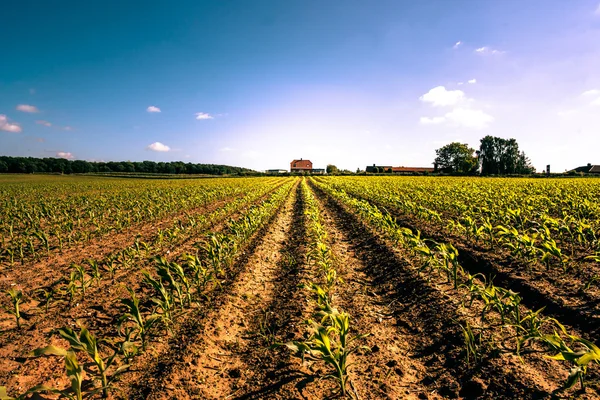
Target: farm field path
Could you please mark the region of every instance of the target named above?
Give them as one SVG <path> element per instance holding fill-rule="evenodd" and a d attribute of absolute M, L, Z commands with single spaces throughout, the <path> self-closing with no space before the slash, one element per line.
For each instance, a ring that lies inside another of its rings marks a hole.
<path fill-rule="evenodd" d="M 28 315 L 24 323 L 28 335 L 23 335 L 17 330 L 12 327 L 15 323 L 8 317 L 2 322 L 10 326 L 0 338 L 0 379 L 15 387 L 27 387 L 28 382 L 35 380 L 40 373 L 47 374 L 52 374 L 39 366 L 43 364 L 48 364 L 48 360 L 38 359 L 31 363 L 22 363 L 17 360 L 25 354 L 34 349 L 45 345 L 52 330 L 65 326 L 71 326 L 78 323 L 96 331 L 113 334 L 121 310 L 120 299 L 129 297 L 125 287 L 129 287 L 138 291 L 141 286 L 141 269 L 151 264 L 151 259 L 137 260 L 134 273 L 129 269 L 119 271 L 113 279 L 107 278 L 87 289 L 86 300 L 77 299 L 72 307 L 68 305 L 54 302 L 46 314 L 39 311 L 35 314 Z M 226 215 L 214 214 L 218 217 L 204 228 L 204 232 L 219 232 L 224 228 L 226 219 L 236 217 L 253 204 L 258 204 L 269 196 L 272 192 L 268 193 L 237 211 Z M 181 254 L 194 251 L 196 245 L 205 239 L 204 233 L 187 237 L 170 251 L 168 257 L 173 258 Z M 206 212 L 217 212 L 226 203 L 217 203 Z M 25 311 L 30 307 L 24 307 Z"/>
<path fill-rule="evenodd" d="M 551 396 L 552 391 L 560 386 L 562 377 L 546 365 L 532 364 L 523 364 L 510 355 L 489 360 L 476 369 L 468 370 L 464 361 L 462 333 L 457 323 L 462 317 L 457 311 L 460 302 L 448 287 L 426 280 L 417 273 L 402 251 L 383 239 L 361 222 L 359 218 L 317 187 L 311 184 L 317 195 L 334 214 L 334 219 L 356 244 L 353 248 L 357 257 L 368 267 L 365 272 L 375 284 L 385 303 L 392 309 L 398 331 L 411 347 L 409 354 L 418 364 L 425 365 L 428 373 L 420 383 L 443 397 L 448 397 L 510 399 L 535 399 Z M 546 360 L 540 361 L 547 364 Z"/>
<path fill-rule="evenodd" d="M 270 376 L 268 369 L 268 359 L 274 359 L 269 348 L 268 337 L 275 329 L 274 324 L 296 326 L 290 319 L 296 318 L 299 324 L 302 319 L 297 313 L 302 304 L 295 304 L 281 295 L 297 292 L 297 281 L 290 279 L 301 273 L 298 260 L 301 256 L 291 248 L 298 248 L 297 237 L 289 232 L 298 232 L 298 225 L 301 221 L 302 209 L 296 194 L 298 187 L 296 183 L 281 208 L 268 226 L 258 233 L 253 245 L 244 252 L 243 258 L 236 263 L 237 274 L 218 295 L 210 309 L 192 318 L 196 318 L 181 337 L 170 342 L 178 342 L 178 356 L 167 361 L 168 366 L 156 372 L 149 383 L 141 386 L 133 396 L 153 399 L 172 398 L 204 398 L 209 399 L 236 398 L 260 389 L 265 377 Z M 270 325 L 269 329 L 260 327 L 265 323 Z"/>
<path fill-rule="evenodd" d="M 329 238 L 331 248 L 341 281 L 338 285 L 337 304 L 352 317 L 350 322 L 355 334 L 370 334 L 359 344 L 368 346 L 371 350 L 354 356 L 352 360 L 351 382 L 360 399 L 434 399 L 441 398 L 433 389 L 422 384 L 428 377 L 427 367 L 417 359 L 410 356 L 416 349 L 412 348 L 410 335 L 398 328 L 396 319 L 389 304 L 393 302 L 368 273 L 370 266 L 360 255 L 363 238 L 353 232 L 353 228 L 347 223 L 342 215 L 336 214 L 334 210 L 327 208 L 321 199 L 319 206 Z"/>

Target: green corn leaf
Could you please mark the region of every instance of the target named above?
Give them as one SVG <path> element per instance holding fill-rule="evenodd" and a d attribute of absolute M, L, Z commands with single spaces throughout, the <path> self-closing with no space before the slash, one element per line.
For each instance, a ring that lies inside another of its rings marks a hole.
<path fill-rule="evenodd" d="M 68 351 L 62 348 L 52 345 L 50 345 L 45 347 L 36 349 L 31 352 L 30 355 L 31 356 L 35 357 L 51 355 L 60 356 L 67 356 Z"/>

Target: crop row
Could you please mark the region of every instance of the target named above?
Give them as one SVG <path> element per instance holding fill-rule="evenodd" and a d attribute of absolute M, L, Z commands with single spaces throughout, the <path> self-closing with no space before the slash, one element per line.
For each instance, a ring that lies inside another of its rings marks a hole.
<path fill-rule="evenodd" d="M 549 358 L 565 362 L 569 365 L 570 371 L 562 389 L 568 389 L 579 382 L 583 388 L 589 366 L 600 363 L 600 349 L 595 344 L 572 333 L 556 319 L 544 316 L 543 309 L 529 310 L 523 306 L 521 296 L 507 289 L 494 285 L 493 281 L 480 274 L 471 275 L 460 263 L 458 250 L 450 244 L 424 240 L 419 232 L 400 226 L 390 214 L 367 201 L 350 195 L 322 180 L 313 182 L 321 189 L 358 215 L 369 225 L 401 248 L 415 260 L 419 273 L 432 279 L 445 281 L 453 288 L 454 296 L 460 300 L 458 314 L 462 314 L 461 329 L 464 336 L 464 348 L 465 362 L 471 366 L 479 363 L 484 355 L 489 357 L 495 353 L 513 353 L 523 360 L 527 359 L 529 354 L 543 353 Z"/>
<path fill-rule="evenodd" d="M 555 268 L 564 273 L 573 270 L 585 276 L 584 289 L 597 280 L 596 271 L 600 264 L 600 208 L 595 198 L 600 195 L 600 186 L 593 180 L 562 181 L 518 180 L 469 180 L 458 178 L 450 178 L 434 181 L 426 178 L 406 179 L 380 178 L 368 181 L 357 178 L 336 178 L 326 183 L 355 196 L 369 200 L 445 229 L 449 233 L 461 236 L 468 242 L 484 246 L 491 251 L 501 247 L 529 267 L 548 269 Z"/>
<path fill-rule="evenodd" d="M 128 274 L 142 278 L 137 282 L 129 280 L 126 285 L 128 296 L 109 300 L 121 314 L 116 319 L 118 323 L 96 333 L 82 326 L 78 328 L 64 327 L 58 330 L 63 345 L 52 345 L 29 352 L 29 357 L 58 356 L 64 360 L 65 372 L 71 384 L 67 389 L 60 389 L 37 386 L 27 392 L 59 392 L 67 397 L 78 398 L 100 393 L 105 398 L 121 375 L 126 372 L 139 356 L 143 356 L 156 343 L 155 338 L 175 334 L 177 325 L 182 320 L 182 316 L 204 306 L 204 302 L 211 293 L 218 293 L 219 289 L 231 276 L 234 260 L 247 246 L 251 237 L 267 223 L 288 195 L 294 180 L 287 180 L 266 199 L 258 205 L 252 205 L 238 218 L 230 219 L 221 231 L 203 235 L 202 243 L 195 253 L 180 254 L 176 260 L 169 260 L 164 252 L 152 247 L 141 246 L 137 250 L 136 262 L 146 266 L 141 271 L 139 265 L 132 265 L 134 269 Z M 84 302 L 86 288 L 99 283 L 92 271 L 81 268 L 81 272 L 75 280 L 73 295 Z M 235 209 L 229 208 L 226 215 L 235 215 Z"/>
<path fill-rule="evenodd" d="M 94 184 L 89 190 L 79 191 L 78 182 L 60 183 L 41 183 L 19 186 L 9 186 L 1 189 L 3 194 L 0 200 L 0 263 L 11 265 L 15 262 L 24 262 L 29 259 L 51 254 L 75 243 L 81 243 L 112 232 L 118 232 L 130 226 L 149 222 L 187 210 L 193 210 L 214 201 L 244 193 L 257 183 L 252 179 L 241 179 L 234 182 L 227 179 L 215 179 L 190 182 L 161 182 L 109 180 L 91 180 Z M 42 192 L 37 196 L 30 196 L 36 191 Z"/>
<path fill-rule="evenodd" d="M 311 317 L 305 321 L 307 332 L 304 340 L 288 342 L 285 345 L 303 360 L 319 361 L 325 363 L 332 371 L 324 377 L 334 378 L 339 386 L 339 392 L 345 397 L 349 378 L 348 369 L 350 362 L 349 357 L 360 348 L 354 342 L 366 336 L 361 334 L 351 335 L 351 319 L 349 314 L 336 306 L 335 295 L 336 288 L 341 281 L 338 277 L 335 260 L 328 242 L 327 234 L 316 199 L 307 184 L 304 178 L 301 184 L 305 207 L 308 240 L 307 247 L 307 259 L 313 270 L 312 280 L 307 286 L 310 291 L 315 307 Z"/>

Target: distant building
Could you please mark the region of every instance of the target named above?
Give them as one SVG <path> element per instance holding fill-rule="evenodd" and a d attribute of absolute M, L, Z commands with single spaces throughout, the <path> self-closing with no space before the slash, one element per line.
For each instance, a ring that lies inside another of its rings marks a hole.
<path fill-rule="evenodd" d="M 576 168 L 571 171 L 578 172 L 589 173 L 596 174 L 600 174 L 600 165 L 593 165 L 589 163 L 585 166 L 584 166 Z"/>
<path fill-rule="evenodd" d="M 435 168 L 425 167 L 402 167 L 382 166 L 378 166 L 375 164 L 366 167 L 366 172 L 373 173 L 386 173 L 403 174 L 407 175 L 416 174 L 431 173 L 435 172 Z"/>
<path fill-rule="evenodd" d="M 312 169 L 311 172 L 311 174 L 324 175 L 326 171 L 325 169 Z"/>
<path fill-rule="evenodd" d="M 265 171 L 267 174 L 272 175 L 284 174 L 288 172 L 287 170 L 283 169 L 270 169 Z"/>
<path fill-rule="evenodd" d="M 290 164 L 290 170 L 292 173 L 297 172 L 311 172 L 313 168 L 313 163 L 309 160 L 303 160 L 302 158 L 299 160 L 293 160 Z"/>

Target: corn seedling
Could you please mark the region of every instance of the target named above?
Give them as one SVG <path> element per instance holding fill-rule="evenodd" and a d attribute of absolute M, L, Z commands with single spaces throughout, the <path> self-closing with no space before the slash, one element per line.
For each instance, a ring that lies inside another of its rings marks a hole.
<path fill-rule="evenodd" d="M 17 329 L 21 329 L 21 321 L 20 304 L 22 300 L 23 295 L 21 290 L 17 290 L 12 288 L 6 291 L 7 295 L 10 297 L 11 305 L 12 307 L 5 309 L 16 318 Z"/>
<path fill-rule="evenodd" d="M 305 341 L 301 342 L 297 341 L 286 343 L 285 345 L 303 360 L 307 358 L 314 360 L 321 360 L 333 368 L 333 372 L 323 378 L 334 378 L 337 382 L 342 395 L 346 395 L 347 390 L 346 387 L 348 380 L 348 357 L 359 349 L 368 349 L 364 347 L 352 346 L 352 343 L 367 336 L 366 334 L 350 337 L 349 332 L 349 316 L 345 312 L 328 315 L 327 319 L 331 325 L 325 325 L 311 320 L 307 321 L 309 327 L 310 337 Z"/>
<path fill-rule="evenodd" d="M 567 361 L 573 364 L 569 375 L 562 389 L 568 389 L 572 387 L 579 381 L 582 390 L 585 388 L 585 378 L 589 364 L 600 364 L 600 348 L 591 342 L 582 338 L 568 335 L 573 343 L 579 346 L 581 349 L 576 351 L 571 349 L 555 331 L 554 334 L 544 336 L 543 340 L 554 350 L 559 352 L 555 355 L 546 357 L 561 361 Z"/>
<path fill-rule="evenodd" d="M 131 299 L 121 299 L 121 303 L 127 307 L 127 311 L 119 320 L 121 324 L 127 321 L 134 323 L 134 329 L 137 330 L 137 335 L 140 339 L 142 344 L 142 350 L 145 350 L 147 345 L 149 336 L 154 326 L 161 320 L 161 316 L 153 313 L 145 317 L 143 315 L 139 304 L 139 300 L 135 293 L 132 289 L 128 288 L 127 289 L 131 296 Z M 127 338 L 126 342 L 130 341 L 130 333 L 128 335 L 125 327 L 125 335 Z"/>

